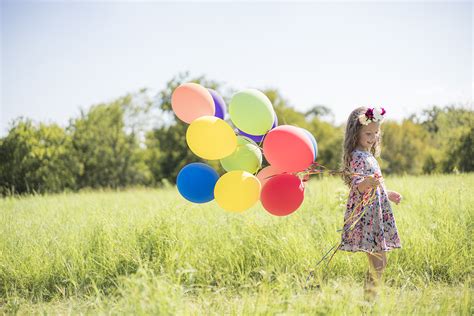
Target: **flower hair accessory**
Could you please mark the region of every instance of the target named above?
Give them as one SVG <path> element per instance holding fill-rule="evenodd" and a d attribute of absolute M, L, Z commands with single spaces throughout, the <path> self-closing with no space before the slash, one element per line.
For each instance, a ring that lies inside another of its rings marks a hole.
<path fill-rule="evenodd" d="M 386 113 L 385 109 L 380 107 L 375 107 L 377 108 L 369 108 L 366 112 L 358 116 L 359 122 L 363 125 L 367 125 L 371 122 L 378 122 L 382 123 L 382 122 L 384 118 L 384 114 Z"/>

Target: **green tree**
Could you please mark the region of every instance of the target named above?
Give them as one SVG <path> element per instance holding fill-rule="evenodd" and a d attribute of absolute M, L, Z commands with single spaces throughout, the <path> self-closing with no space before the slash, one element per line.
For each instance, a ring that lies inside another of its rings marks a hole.
<path fill-rule="evenodd" d="M 415 123 L 420 125 L 428 132 L 429 136 L 426 140 L 429 144 L 431 149 L 432 161 L 427 161 L 426 166 L 436 167 L 430 171 L 445 172 L 450 172 L 456 169 L 460 169 L 459 163 L 460 163 L 459 151 L 455 150 L 460 146 L 461 139 L 470 132 L 470 128 L 474 125 L 474 112 L 469 107 L 463 106 L 450 105 L 444 107 L 434 106 L 430 108 L 423 110 L 419 116 L 413 115 L 410 120 Z"/>
<path fill-rule="evenodd" d="M 422 174 L 429 146 L 428 142 L 429 134 L 421 125 L 417 124 L 410 120 L 403 120 L 402 124 L 392 121 L 388 121 L 384 123 L 382 128 L 383 134 L 381 158 L 382 158 L 382 167 L 387 174 L 393 173 L 398 174 L 406 173 L 413 174 Z"/>
<path fill-rule="evenodd" d="M 212 166 L 221 174 L 225 172 L 218 161 L 205 161 L 194 155 L 186 144 L 186 130 L 189 126 L 176 118 L 171 107 L 171 94 L 183 82 L 194 82 L 219 91 L 228 105 L 235 90 L 222 91 L 221 84 L 203 76 L 192 77 L 187 73 L 181 73 L 170 80 L 153 100 L 144 89 L 132 94 L 128 94 L 113 101 L 92 106 L 89 110 L 81 110 L 80 116 L 71 120 L 66 130 L 55 124 L 35 124 L 30 120 L 20 118 L 13 122 L 7 135 L 0 140 L 0 193 L 50 192 L 87 187 L 122 187 L 134 185 L 159 184 L 168 181 L 173 183 L 182 167 L 192 162 L 202 161 Z M 385 173 L 407 173 L 411 174 L 459 171 L 469 172 L 473 170 L 473 137 L 474 115 L 471 108 L 451 105 L 445 107 L 433 106 L 400 122 L 388 121 L 382 125 L 383 137 L 381 163 Z M 344 126 L 336 126 L 330 119 L 334 117 L 330 108 L 323 105 L 316 105 L 304 112 L 298 110 L 275 89 L 262 90 L 271 101 L 279 120 L 279 125 L 287 124 L 304 128 L 314 135 L 318 144 L 318 162 L 330 169 L 339 169 Z"/>
<path fill-rule="evenodd" d="M 145 154 L 140 147 L 137 133 L 133 126 L 126 133 L 125 113 L 131 108 L 132 97 L 128 95 L 109 103 L 92 106 L 87 113 L 82 111 L 80 117 L 71 122 L 72 143 L 75 155 L 79 161 L 80 169 L 77 175 L 77 182 L 80 187 L 110 187 L 114 188 L 147 183 L 150 181 L 150 174 L 144 160 Z"/>
<path fill-rule="evenodd" d="M 474 127 L 471 126 L 470 130 L 466 133 L 460 137 L 459 141 L 456 147 L 449 156 L 448 161 L 449 165 L 457 167 L 459 171 L 466 172 L 470 172 L 474 171 Z"/>
<path fill-rule="evenodd" d="M 78 165 L 74 156 L 70 155 L 71 149 L 71 139 L 64 129 L 55 124 L 48 125 L 44 124 L 35 125 L 30 119 L 19 119 L 14 121 L 6 137 L 0 140 L 0 189 L 2 194 L 44 192 L 58 192 L 67 188 L 74 189 L 76 185 L 74 174 L 78 169 Z"/>

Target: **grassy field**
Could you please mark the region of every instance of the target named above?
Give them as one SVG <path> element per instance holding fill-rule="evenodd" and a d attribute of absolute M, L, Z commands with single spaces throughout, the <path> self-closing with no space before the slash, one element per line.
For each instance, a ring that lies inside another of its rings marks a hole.
<path fill-rule="evenodd" d="M 269 216 L 259 204 L 242 214 L 227 213 L 213 202 L 203 205 L 191 204 L 180 197 L 176 189 L 150 190 L 141 189 L 122 192 L 92 192 L 0 199 L 0 313 L 39 314 L 210 314 L 266 315 L 281 314 L 331 315 L 347 314 L 434 315 L 473 315 L 472 305 L 474 184 L 474 174 L 448 176 L 390 177 L 385 181 L 388 188 L 400 192 L 405 199 L 393 208 L 403 247 L 389 253 L 382 291 L 375 305 L 364 302 L 362 284 L 367 265 L 366 254 L 338 252 L 328 267 L 318 266 L 314 279 L 307 282 L 307 275 L 326 251 L 341 239 L 337 231 L 342 225 L 347 190 L 337 178 L 314 179 L 309 182 L 304 203 L 296 213 L 284 218 Z"/>

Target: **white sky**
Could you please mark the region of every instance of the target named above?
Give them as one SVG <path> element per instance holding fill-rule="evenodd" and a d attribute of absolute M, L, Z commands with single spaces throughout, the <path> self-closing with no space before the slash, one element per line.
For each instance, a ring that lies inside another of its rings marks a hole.
<path fill-rule="evenodd" d="M 189 70 L 193 76 L 204 74 L 209 79 L 220 81 L 228 88 L 276 88 L 300 111 L 316 104 L 323 104 L 334 110 L 337 124 L 343 122 L 353 108 L 362 105 L 386 107 L 388 117 L 399 120 L 430 105 L 472 101 L 473 87 L 472 41 L 473 37 L 472 2 L 359 2 L 269 3 L 232 2 L 220 3 L 107 2 L 35 2 L 1 1 L 1 134 L 5 133 L 8 122 L 21 115 L 40 121 L 67 124 L 69 118 L 77 116 L 80 108 L 107 101 L 144 87 L 157 91 L 165 87 L 166 82 L 179 73 Z"/>

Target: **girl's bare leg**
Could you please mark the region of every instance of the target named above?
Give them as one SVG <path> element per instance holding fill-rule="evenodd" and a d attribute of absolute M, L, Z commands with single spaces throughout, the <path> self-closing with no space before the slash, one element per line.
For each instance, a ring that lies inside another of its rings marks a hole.
<path fill-rule="evenodd" d="M 378 252 L 376 253 L 367 253 L 368 257 L 369 264 L 369 268 L 366 275 L 365 288 L 365 293 L 371 296 L 375 295 L 377 291 L 377 287 L 381 284 L 382 280 L 382 275 L 387 264 L 387 260 L 385 252 Z"/>

